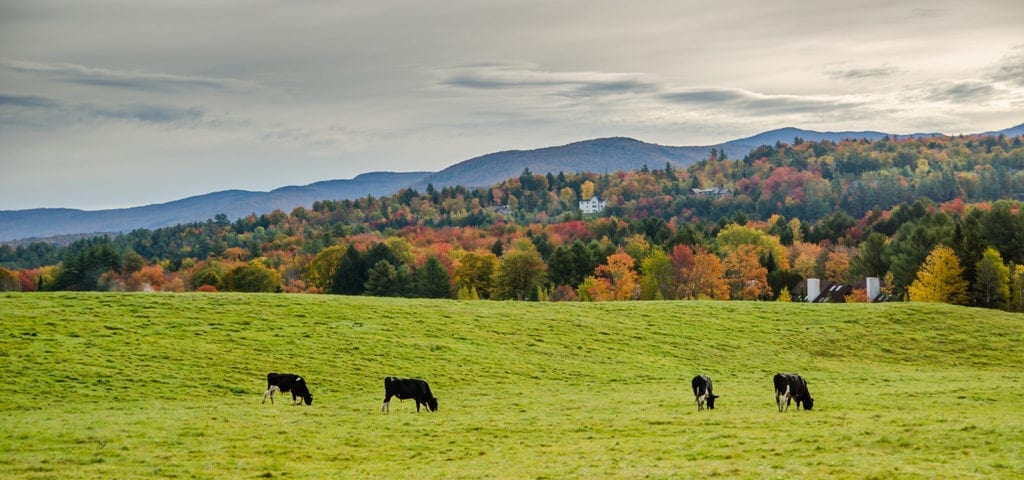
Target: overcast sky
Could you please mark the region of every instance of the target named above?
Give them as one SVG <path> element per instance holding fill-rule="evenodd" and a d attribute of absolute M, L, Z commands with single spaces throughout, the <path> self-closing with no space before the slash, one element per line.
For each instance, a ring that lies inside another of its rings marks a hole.
<path fill-rule="evenodd" d="M 544 147 L 597 137 L 624 136 L 666 145 L 709 145 L 785 126 L 822 130 L 967 133 L 1002 129 L 1024 122 L 1024 2 L 1017 0 L 692 1 L 487 1 L 106 1 L 0 0 L 0 210 L 52 207 L 96 209 L 138 206 L 227 189 L 266 190 L 377 171 L 436 171 L 468 158 L 496 151 Z"/>

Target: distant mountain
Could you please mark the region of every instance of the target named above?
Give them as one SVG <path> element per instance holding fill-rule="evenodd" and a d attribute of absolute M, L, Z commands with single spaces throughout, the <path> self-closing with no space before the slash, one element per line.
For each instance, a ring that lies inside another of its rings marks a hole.
<path fill-rule="evenodd" d="M 415 187 L 422 190 L 428 183 L 437 187 L 459 185 L 470 187 L 490 186 L 511 177 L 519 176 L 525 168 L 536 174 L 589 171 L 594 172 L 610 172 L 620 170 L 638 170 L 645 164 L 652 169 L 661 169 L 668 163 L 679 168 L 684 168 L 708 157 L 712 148 L 723 151 L 731 158 L 741 158 L 760 145 L 773 145 L 777 142 L 792 143 L 796 137 L 809 141 L 856 139 L 876 140 L 885 137 L 910 137 L 942 135 L 927 133 L 908 135 L 897 135 L 871 131 L 821 132 L 791 128 L 781 128 L 745 138 L 709 146 L 665 146 L 647 143 L 630 138 L 619 137 L 588 140 L 560 146 L 528 150 L 515 150 L 492 153 L 466 160 L 424 178 Z"/>
<path fill-rule="evenodd" d="M 666 163 L 681 169 L 708 157 L 712 148 L 723 151 L 731 158 L 741 158 L 758 146 L 792 142 L 798 137 L 806 141 L 857 139 L 876 140 L 888 136 L 895 138 L 941 136 L 938 132 L 901 135 L 872 131 L 823 132 L 793 128 L 782 128 L 715 145 L 699 146 L 663 146 L 622 137 L 596 139 L 531 150 L 515 150 L 491 153 L 463 161 L 437 172 L 390 173 L 386 172 L 367 173 L 350 180 L 330 180 L 303 186 L 288 186 L 264 193 L 236 190 L 218 192 L 155 205 L 122 209 L 94 211 L 63 209 L 38 209 L 0 212 L 0 241 L 99 232 L 122 232 L 140 228 L 152 229 L 176 224 L 208 220 L 221 213 L 233 220 L 252 213 L 260 214 L 279 209 L 288 212 L 298 206 L 309 206 L 315 201 L 359 198 L 367 195 L 384 196 L 410 186 L 422 192 L 429 183 L 438 189 L 447 186 L 485 187 L 519 175 L 527 168 L 535 174 L 589 172 L 608 172 L 639 169 L 646 165 L 651 169 L 663 169 Z M 1024 135 L 1024 124 L 1000 131 L 986 132 L 980 135 Z"/>
<path fill-rule="evenodd" d="M 652 144 L 629 138 L 617 137 L 582 141 L 560 146 L 529 150 L 515 150 L 493 153 L 469 159 L 444 169 L 421 180 L 416 186 L 420 189 L 430 183 L 436 187 L 460 185 L 471 187 L 489 186 L 511 177 L 518 177 L 527 167 L 532 172 L 538 174 L 587 171 L 592 172 L 608 172 L 640 169 L 645 164 L 652 169 L 661 169 L 667 163 L 684 167 L 706 157 L 711 147 L 675 147 Z"/>
<path fill-rule="evenodd" d="M 1024 135 L 1024 122 L 1022 124 L 1002 130 L 998 131 L 992 131 L 983 133 L 980 135 L 997 136 L 1002 134 L 1008 137 L 1012 137 L 1017 136 Z"/>
<path fill-rule="evenodd" d="M 299 206 L 310 207 L 315 201 L 359 198 L 369 195 L 380 196 L 389 195 L 402 188 L 408 187 L 431 172 L 411 172 L 405 173 L 375 172 L 360 175 L 352 179 L 323 181 L 303 186 L 287 186 L 268 192 L 233 190 L 217 192 L 164 203 L 130 208 L 93 211 L 69 209 L 41 209 L 0 211 L 0 242 L 28 238 L 43 238 L 78 233 L 124 232 L 140 228 L 154 229 L 165 226 L 211 219 L 222 213 L 232 220 L 254 213 L 259 214 L 271 212 L 278 209 L 288 212 Z"/>

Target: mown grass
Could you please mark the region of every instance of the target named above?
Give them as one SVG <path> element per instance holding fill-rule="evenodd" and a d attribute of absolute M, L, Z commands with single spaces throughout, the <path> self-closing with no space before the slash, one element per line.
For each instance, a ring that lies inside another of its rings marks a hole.
<path fill-rule="evenodd" d="M 923 304 L 831 305 L 725 302 L 649 302 L 566 304 L 437 301 L 293 295 L 36 293 L 0 295 L 0 361 L 6 376 L 0 413 L 0 477 L 11 478 L 690 478 L 707 475 L 731 478 L 1021 478 L 1024 471 L 1024 316 L 995 311 Z M 379 413 L 386 374 L 427 378 L 440 402 L 439 412 L 416 414 L 413 402 L 393 402 L 390 416 Z M 814 411 L 776 413 L 770 376 L 779 370 L 803 373 L 816 400 Z M 289 394 L 275 405 L 260 403 L 267 371 L 300 373 L 307 379 L 315 397 L 312 407 L 291 407 Z M 697 372 L 711 375 L 720 398 L 712 412 L 696 412 L 688 381 Z"/>

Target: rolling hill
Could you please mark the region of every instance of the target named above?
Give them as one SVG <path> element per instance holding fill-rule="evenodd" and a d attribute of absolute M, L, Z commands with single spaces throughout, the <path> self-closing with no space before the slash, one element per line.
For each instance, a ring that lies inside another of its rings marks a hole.
<path fill-rule="evenodd" d="M 277 209 L 289 211 L 299 206 L 309 207 L 316 201 L 327 199 L 338 199 L 388 195 L 400 189 L 411 185 L 430 173 L 426 172 L 392 173 L 388 172 L 375 172 L 360 175 L 352 179 L 323 181 L 303 186 L 287 186 L 268 192 L 230 190 L 206 194 L 165 203 L 122 209 L 87 211 L 71 209 L 40 209 L 0 211 L 0 242 L 26 238 L 41 238 L 80 233 L 117 233 L 142 228 L 152 229 L 177 224 L 209 220 L 222 213 L 232 220 L 251 214 L 269 213 Z"/>
<path fill-rule="evenodd" d="M 314 201 L 349 199 L 371 195 L 378 196 L 389 195 L 407 186 L 422 191 L 429 183 L 438 188 L 448 186 L 485 187 L 519 175 L 526 169 L 539 174 L 582 171 L 603 172 L 640 169 L 643 165 L 659 170 L 667 163 L 682 168 L 706 158 L 713 147 L 722 151 L 732 158 L 740 158 L 757 146 L 792 142 L 796 136 L 808 141 L 855 139 L 875 140 L 887 136 L 900 137 L 904 136 L 871 131 L 822 132 L 792 128 L 783 128 L 715 145 L 701 146 L 663 146 L 623 137 L 595 139 L 539 149 L 502 151 L 468 159 L 436 172 L 417 172 L 401 173 L 379 172 L 362 174 L 350 180 L 330 180 L 303 186 L 288 186 L 268 192 L 233 190 L 212 193 L 159 204 L 122 209 L 91 211 L 68 209 L 41 209 L 0 211 L 0 241 L 107 232 L 113 233 L 142 228 L 152 229 L 176 224 L 207 220 L 223 213 L 233 220 L 252 213 L 261 214 L 278 209 L 289 211 L 299 206 L 310 207 Z M 988 135 L 1016 135 L 1024 132 L 1023 124 L 1006 130 L 984 133 Z M 938 133 L 919 133 L 907 136 L 934 136 Z"/>

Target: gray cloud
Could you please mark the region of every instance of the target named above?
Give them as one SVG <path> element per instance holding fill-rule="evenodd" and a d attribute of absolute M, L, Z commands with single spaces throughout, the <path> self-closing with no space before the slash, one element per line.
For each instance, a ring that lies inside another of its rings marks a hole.
<path fill-rule="evenodd" d="M 17 107 L 40 108 L 52 108 L 57 106 L 57 102 L 46 97 L 31 95 L 0 94 L 0 108 L 5 107 Z"/>
<path fill-rule="evenodd" d="M 127 89 L 155 92 L 181 92 L 197 90 L 231 90 L 253 88 L 253 83 L 231 79 L 163 74 L 136 71 L 114 70 L 67 63 L 46 63 L 2 60 L 0 66 L 10 71 L 41 77 L 49 80 L 82 85 L 110 88 Z"/>
<path fill-rule="evenodd" d="M 1019 45 L 1012 50 L 1010 54 L 1006 55 L 995 67 L 995 71 L 992 76 L 994 80 L 1007 82 L 1024 87 L 1024 45 Z"/>
<path fill-rule="evenodd" d="M 932 89 L 928 95 L 927 99 L 934 101 L 957 103 L 982 102 L 992 99 L 997 94 L 997 90 L 990 83 L 974 80 L 965 81 L 950 83 L 941 85 Z"/>
<path fill-rule="evenodd" d="M 883 67 L 863 68 L 834 69 L 826 70 L 825 74 L 834 79 L 853 79 L 880 78 L 893 76 L 901 71 L 897 68 L 889 66 L 881 66 Z"/>
<path fill-rule="evenodd" d="M 204 114 L 200 108 L 181 108 L 156 105 L 135 104 L 131 105 L 120 105 L 111 107 L 81 106 L 78 110 L 88 115 L 117 120 L 127 120 L 148 123 L 158 123 L 162 124 L 184 122 L 190 122 L 200 120 Z"/>
<path fill-rule="evenodd" d="M 557 93 L 587 96 L 598 96 L 634 93 L 646 93 L 659 89 L 656 84 L 636 74 L 593 72 L 556 72 L 540 70 L 536 66 L 521 64 L 505 64 L 497 62 L 482 62 L 461 66 L 443 74 L 442 85 L 460 88 L 488 90 L 503 90 L 548 88 Z"/>
<path fill-rule="evenodd" d="M 862 102 L 856 102 L 837 97 L 802 96 L 796 95 L 767 95 L 740 89 L 708 88 L 666 93 L 659 96 L 664 101 L 701 108 L 721 108 L 749 114 L 770 115 L 784 115 L 806 113 L 818 113 L 852 109 L 862 105 Z"/>
<path fill-rule="evenodd" d="M 198 121 L 204 117 L 204 110 L 194 107 L 184 108 L 171 106 L 150 104 L 123 104 L 105 105 L 67 101 L 55 98 L 32 95 L 0 94 L 0 114 L 4 119 L 5 124 L 20 124 L 38 126 L 44 119 L 55 124 L 98 119 L 135 121 L 146 123 L 163 124 Z"/>

